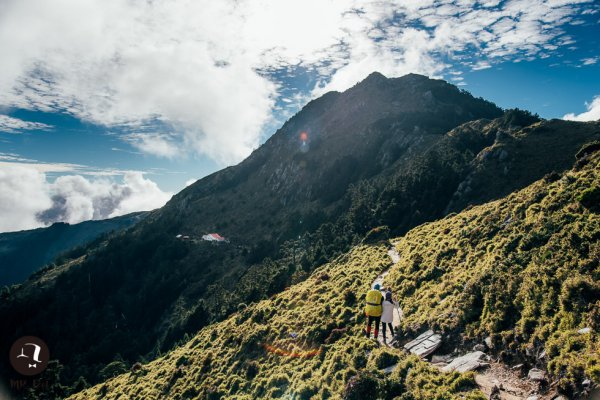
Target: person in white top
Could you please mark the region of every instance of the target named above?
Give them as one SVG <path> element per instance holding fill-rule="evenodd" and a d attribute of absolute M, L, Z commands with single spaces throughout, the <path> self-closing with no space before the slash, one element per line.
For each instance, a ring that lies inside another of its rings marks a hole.
<path fill-rule="evenodd" d="M 383 339 L 385 343 L 387 341 L 386 334 L 386 324 L 389 328 L 392 339 L 394 337 L 393 324 L 393 311 L 396 306 L 392 298 L 392 293 L 388 290 L 385 294 L 385 299 L 382 304 L 383 311 L 381 317 L 381 321 L 383 333 Z"/>

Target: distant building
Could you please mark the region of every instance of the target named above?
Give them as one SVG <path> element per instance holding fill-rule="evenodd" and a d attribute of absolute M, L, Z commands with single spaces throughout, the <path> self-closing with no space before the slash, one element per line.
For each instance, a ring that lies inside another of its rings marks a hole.
<path fill-rule="evenodd" d="M 203 234 L 202 239 L 206 241 L 217 242 L 224 242 L 228 243 L 230 241 L 228 240 L 217 233 L 210 233 L 205 235 L 204 236 Z"/>

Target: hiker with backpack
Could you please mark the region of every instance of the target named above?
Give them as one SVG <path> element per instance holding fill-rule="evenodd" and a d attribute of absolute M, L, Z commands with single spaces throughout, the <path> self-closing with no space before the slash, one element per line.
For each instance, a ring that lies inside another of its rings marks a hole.
<path fill-rule="evenodd" d="M 379 332 L 379 327 L 381 316 L 383 311 L 382 304 L 384 299 L 380 289 L 381 288 L 379 284 L 375 284 L 373 288 L 367 292 L 366 297 L 366 301 L 365 312 L 367 319 L 366 337 L 370 339 L 371 330 L 371 326 L 374 322 L 375 325 L 374 332 L 374 338 L 377 339 Z"/>
<path fill-rule="evenodd" d="M 381 321 L 383 333 L 383 343 L 387 342 L 386 333 L 386 324 L 389 328 L 392 340 L 394 338 L 393 321 L 393 310 L 397 307 L 397 303 L 393 301 L 392 293 L 389 289 L 385 295 L 385 299 L 382 304 L 382 310 Z"/>

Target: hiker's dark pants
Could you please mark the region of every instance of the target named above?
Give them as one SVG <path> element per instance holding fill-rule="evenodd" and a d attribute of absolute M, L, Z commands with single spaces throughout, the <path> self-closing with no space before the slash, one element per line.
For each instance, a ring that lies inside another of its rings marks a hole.
<path fill-rule="evenodd" d="M 367 327 L 367 337 L 370 337 L 371 329 L 371 325 L 374 321 L 375 325 L 374 332 L 374 337 L 377 338 L 379 332 L 379 328 L 380 322 L 381 317 L 368 316 Z"/>
<path fill-rule="evenodd" d="M 386 325 L 390 326 L 389 327 L 390 332 L 392 339 L 394 335 L 394 333 L 392 323 L 382 323 L 383 337 L 386 338 Z"/>

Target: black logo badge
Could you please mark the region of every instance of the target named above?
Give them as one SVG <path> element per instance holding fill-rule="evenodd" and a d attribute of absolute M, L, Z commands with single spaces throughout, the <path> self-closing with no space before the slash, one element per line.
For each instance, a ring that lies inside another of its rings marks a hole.
<path fill-rule="evenodd" d="M 47 367 L 49 359 L 49 350 L 45 342 L 38 338 L 33 336 L 25 336 L 17 340 L 11 347 L 9 356 L 11 364 L 16 371 L 21 374 L 27 376 L 31 376 L 39 374 L 44 371 Z"/>

